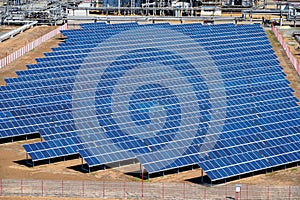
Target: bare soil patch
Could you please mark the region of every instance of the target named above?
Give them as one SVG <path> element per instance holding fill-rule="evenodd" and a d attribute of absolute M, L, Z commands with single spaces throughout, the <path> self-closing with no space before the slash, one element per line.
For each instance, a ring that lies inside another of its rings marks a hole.
<path fill-rule="evenodd" d="M 10 31 L 16 28 L 15 26 L 0 25 L 0 35 L 1 35 Z"/>
<path fill-rule="evenodd" d="M 36 64 L 35 58 L 43 57 L 44 56 L 43 52 L 47 52 L 51 51 L 51 48 L 56 47 L 61 40 L 60 39 L 61 35 L 59 35 L 47 41 L 43 44 L 39 46 L 5 67 L 0 70 L 0 85 L 5 85 L 4 79 L 7 78 L 17 77 L 15 73 L 16 71 L 25 70 L 27 69 L 26 64 Z M 37 39 L 43 35 L 57 28 L 53 26 L 37 26 L 17 35 L 13 38 L 0 43 L 0 59 L 5 57 L 7 55 L 16 51 L 24 46 L 29 43 Z"/>
<path fill-rule="evenodd" d="M 0 58 L 2 58 L 6 56 L 6 54 L 8 54 L 12 53 L 38 38 L 58 27 L 52 26 L 37 26 L 30 29 L 29 29 L 22 33 L 17 35 L 10 39 L 3 41 L 5 42 L 0 43 Z M 9 29 L 8 26 L 7 29 Z M 1 28 L 0 30 L 1 32 Z"/>
<path fill-rule="evenodd" d="M 40 140 L 38 138 L 25 141 L 21 141 L 10 143 L 0 144 L 0 177 L 6 179 L 24 179 L 33 180 L 37 179 L 52 180 L 76 180 L 99 181 L 125 182 L 136 181 L 140 182 L 141 180 L 138 174 L 127 174 L 116 168 L 112 168 L 104 170 L 99 170 L 89 173 L 85 172 L 81 170 L 81 158 L 63 161 L 63 160 L 48 164 L 48 161 L 40 165 L 32 167 L 25 165 L 26 153 L 21 144 L 37 142 Z M 300 167 L 293 167 L 263 174 L 252 176 L 231 182 L 232 183 L 254 184 L 269 185 L 300 185 Z M 197 168 L 192 170 L 192 169 L 179 172 L 167 173 L 163 176 L 152 177 L 146 181 L 155 182 L 175 182 L 180 183 L 184 182 L 191 183 L 200 183 L 200 179 L 201 169 Z"/>

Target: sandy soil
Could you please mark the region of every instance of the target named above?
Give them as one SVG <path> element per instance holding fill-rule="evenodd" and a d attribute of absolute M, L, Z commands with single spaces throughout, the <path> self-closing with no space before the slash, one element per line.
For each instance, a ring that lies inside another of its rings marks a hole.
<path fill-rule="evenodd" d="M 49 164 L 48 161 L 37 166 L 29 167 L 26 163 L 26 153 L 22 147 L 22 144 L 29 143 L 38 142 L 39 138 L 26 141 L 21 141 L 10 143 L 0 144 L 0 177 L 5 179 L 9 178 L 22 179 L 33 179 L 56 180 L 96 180 L 107 181 L 112 180 L 119 181 L 133 181 L 137 178 L 132 177 L 134 176 L 125 175 L 114 169 L 100 170 L 96 172 L 89 173 L 85 173 L 81 171 L 81 159 L 75 159 L 63 161 L 63 160 L 54 162 Z"/>
<path fill-rule="evenodd" d="M 58 27 L 52 26 L 36 26 L 31 29 L 29 29 L 22 33 L 17 35 L 14 37 L 1 43 L 0 44 L 0 58 L 2 58 L 6 56 L 6 53 L 9 54 L 19 49 L 29 43 L 49 32 Z M 7 25 L 5 29 L 5 30 L 10 29 Z M 0 30 L 1 32 L 1 28 Z"/>
<path fill-rule="evenodd" d="M 1 25 L 0 26 L 0 35 L 1 35 L 12 30 L 16 28 L 15 26 Z"/>
<path fill-rule="evenodd" d="M 21 144 L 40 141 L 37 139 L 32 139 L 27 141 L 21 141 L 10 143 L 0 144 L 0 178 L 27 179 L 43 179 L 52 180 L 56 179 L 61 180 L 87 180 L 110 181 L 142 181 L 138 178 L 137 173 L 131 174 L 127 174 L 116 168 L 101 170 L 89 173 L 85 173 L 80 170 L 81 166 L 81 159 L 76 159 L 51 163 L 47 163 L 33 167 L 28 167 L 25 162 L 26 154 Z M 300 167 L 294 167 L 284 170 L 280 170 L 270 173 L 258 175 L 230 182 L 231 184 L 240 183 L 270 185 L 300 185 Z M 44 56 L 42 52 L 50 52 L 52 47 L 56 47 L 61 40 L 61 36 L 49 40 L 41 46 L 35 49 L 0 71 L 0 83 L 4 84 L 4 77 L 16 77 L 14 71 L 19 70 L 26 70 L 25 64 L 35 63 L 35 58 Z M 280 45 L 271 32 L 272 31 L 266 30 L 268 36 L 279 59 L 284 71 L 287 75 L 287 79 L 291 82 L 291 87 L 295 90 L 295 94 L 300 100 L 300 80 Z M 156 177 L 150 179 L 151 182 L 200 182 L 199 177 L 201 173 L 200 169 L 182 171 L 179 173 L 174 173 Z M 41 31 L 36 26 L 35 30 L 24 32 L 18 39 L 4 42 L 0 45 L 1 53 L 5 47 L 8 49 L 13 49 L 20 44 L 20 48 L 24 43 L 25 38 L 30 38 L 34 40 L 43 31 L 49 31 L 54 27 L 39 27 L 43 30 Z M 22 197 L 18 198 L 0 197 L 0 199 L 7 200 L 13 199 L 22 200 L 29 200 L 44 199 L 55 200 L 58 198 Z M 74 200 L 71 198 L 59 198 L 65 200 Z M 36 35 L 33 38 L 32 34 Z"/>
<path fill-rule="evenodd" d="M 26 164 L 26 155 L 25 151 L 22 147 L 22 144 L 29 143 L 38 142 L 40 139 L 33 139 L 25 141 L 21 141 L 10 143 L 0 144 L 0 177 L 6 179 L 33 179 L 56 180 L 79 180 L 102 181 L 140 181 L 138 170 L 134 173 L 128 174 L 124 173 L 124 171 L 130 172 L 132 169 L 139 170 L 139 164 L 128 166 L 127 169 L 122 168 L 112 168 L 104 170 L 99 170 L 89 173 L 84 173 L 81 169 L 81 159 L 75 159 L 63 161 L 63 160 L 50 163 L 46 162 L 38 166 L 30 167 Z M 266 185 L 300 185 L 300 167 L 294 167 L 290 168 L 284 169 L 265 174 L 263 173 L 258 175 L 240 179 L 232 182 L 233 183 L 257 184 Z M 199 183 L 200 179 L 201 169 L 197 168 L 197 169 L 186 168 L 185 171 L 169 173 L 163 176 L 150 177 L 150 182 L 188 182 Z"/>
<path fill-rule="evenodd" d="M 44 57 L 43 52 L 47 52 L 51 51 L 51 48 L 57 46 L 60 41 L 61 34 L 54 38 L 47 41 L 42 45 L 29 52 L 16 61 L 11 63 L 4 68 L 0 69 L 0 85 L 5 85 L 4 78 L 12 77 L 16 77 L 15 71 L 21 70 L 25 70 L 27 69 L 25 64 L 32 64 L 36 63 L 35 58 Z M 31 42 L 45 34 L 57 28 L 53 26 L 41 26 L 39 27 L 35 27 L 17 35 L 13 38 L 0 43 L 0 59 L 21 48 L 30 42 Z"/>

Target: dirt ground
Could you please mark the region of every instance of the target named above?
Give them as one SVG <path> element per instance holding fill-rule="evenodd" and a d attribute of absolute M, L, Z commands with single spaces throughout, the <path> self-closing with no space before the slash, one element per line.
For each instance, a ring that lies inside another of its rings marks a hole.
<path fill-rule="evenodd" d="M 0 70 L 0 85 L 5 85 L 4 78 L 12 77 L 16 77 L 15 71 L 25 70 L 27 69 L 25 64 L 32 64 L 36 63 L 34 58 L 43 57 L 43 52 L 47 52 L 51 51 L 51 48 L 56 47 L 61 40 L 60 39 L 61 35 L 58 35 L 57 37 L 47 41 L 42 45 L 29 52 L 16 61 L 8 65 Z M 38 26 L 31 28 L 22 33 L 17 35 L 13 38 L 3 41 L 0 45 L 0 59 L 19 49 L 38 38 L 56 28 L 55 26 Z"/>
<path fill-rule="evenodd" d="M 38 139 L 32 139 L 27 141 L 19 141 L 11 143 L 0 144 L 0 177 L 6 179 L 33 179 L 56 180 L 79 180 L 102 181 L 142 181 L 139 177 L 139 164 L 131 165 L 126 169 L 122 168 L 112 168 L 104 170 L 99 170 L 89 173 L 84 173 L 81 169 L 81 159 L 74 159 L 63 161 L 63 160 L 51 163 L 46 162 L 40 165 L 32 167 L 28 167 L 25 162 L 26 154 L 21 144 L 37 142 L 40 140 Z M 300 167 L 292 167 L 285 170 L 281 170 L 249 177 L 234 181 L 232 182 L 237 183 L 271 185 L 300 185 Z M 174 172 L 161 176 L 151 177 L 149 182 L 198 182 L 198 179 L 201 173 L 201 169 L 197 168 L 192 170 L 187 168 L 179 173 Z M 131 172 L 133 168 L 135 173 L 127 174 L 123 172 Z"/>
<path fill-rule="evenodd" d="M 85 173 L 80 170 L 81 164 L 81 159 L 76 159 L 51 163 L 47 163 L 33 167 L 28 167 L 25 163 L 26 154 L 21 144 L 36 142 L 40 140 L 32 138 L 31 140 L 0 144 L 0 177 L 6 179 L 10 178 L 15 179 L 21 179 L 70 180 L 119 181 L 142 181 L 136 176 L 131 174 L 127 174 L 116 168 L 101 170 L 89 173 Z M 266 174 L 262 174 L 230 182 L 230 184 L 242 183 L 247 184 L 274 185 L 300 185 L 300 167 L 292 167 L 285 170 L 280 170 Z M 25 64 L 36 63 L 34 58 L 43 57 L 43 52 L 50 52 L 52 47 L 56 47 L 61 40 L 61 35 L 51 39 L 3 69 L 0 70 L 0 84 L 5 84 L 4 77 L 16 77 L 15 70 L 26 70 Z M 267 35 L 273 46 L 273 48 L 288 79 L 291 83 L 291 87 L 295 90 L 295 94 L 300 100 L 300 79 L 284 52 L 280 45 L 270 30 L 266 30 Z M 11 40 L 6 41 L 0 44 L 0 57 L 4 50 L 13 51 L 23 46 L 26 41 L 31 41 L 37 38 L 43 34 L 53 29 L 55 27 L 36 27 L 17 36 Z M 197 182 L 201 173 L 200 169 L 188 170 L 178 173 L 174 173 L 156 177 L 150 179 L 151 182 Z M 56 198 L 10 197 L 0 197 L 1 200 L 8 200 L 15 199 L 19 200 L 38 199 L 45 199 L 56 200 Z M 65 200 L 73 200 L 73 198 L 59 198 Z"/>
<path fill-rule="evenodd" d="M 0 27 L 0 35 L 1 35 L 14 29 L 15 29 L 15 26 L 3 25 L 1 26 Z"/>
<path fill-rule="evenodd" d="M 36 26 L 31 29 L 29 29 L 20 34 L 17 35 L 12 38 L 7 40 L 2 43 L 0 43 L 0 58 L 2 58 L 6 56 L 6 54 L 9 54 L 19 49 L 29 43 L 49 32 L 58 27 L 52 26 Z M 11 27 L 9 26 L 0 26 L 0 32 L 8 32 L 6 31 L 11 29 Z"/>

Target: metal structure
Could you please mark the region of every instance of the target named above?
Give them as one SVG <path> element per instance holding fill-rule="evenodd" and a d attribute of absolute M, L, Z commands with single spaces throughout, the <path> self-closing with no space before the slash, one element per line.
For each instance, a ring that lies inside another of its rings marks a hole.
<path fill-rule="evenodd" d="M 219 10 L 222 12 L 243 12 L 252 16 L 251 14 L 259 13 L 264 14 L 274 14 L 280 16 L 281 18 L 285 17 L 289 21 L 294 21 L 295 25 L 298 19 L 297 14 L 297 7 L 291 2 L 287 2 L 286 4 L 291 6 L 289 11 L 279 9 L 280 5 L 285 3 L 280 1 L 276 2 L 277 8 L 269 11 L 264 9 L 269 2 L 265 1 L 261 4 L 256 4 L 255 1 L 241 0 L 187 0 L 182 1 L 160 0 L 84 0 L 61 0 L 63 1 L 55 0 L 2 0 L 2 5 L 0 8 L 0 22 L 1 24 L 13 21 L 38 21 L 38 24 L 48 24 L 53 25 L 65 23 L 67 19 L 74 20 L 72 19 L 98 20 L 96 19 L 102 16 L 96 16 L 92 19 L 87 19 L 88 13 L 92 12 L 96 14 L 105 15 L 115 15 L 130 16 L 134 15 L 158 17 L 171 17 L 201 17 L 201 10 L 208 6 L 215 10 Z M 77 16 L 75 11 L 81 11 L 85 11 L 86 16 L 81 15 Z M 211 18 L 216 18 L 212 14 Z M 85 2 L 84 6 L 80 5 Z"/>
<path fill-rule="evenodd" d="M 27 29 L 31 28 L 38 23 L 37 22 L 37 21 L 32 22 L 30 21 L 28 22 L 24 25 L 23 26 L 9 32 L 2 35 L 0 35 L 0 42 L 9 38 L 11 38 L 20 33 L 21 33 Z M 23 23 L 24 23 L 24 21 L 20 22 Z"/>
<path fill-rule="evenodd" d="M 0 196 L 7 197 L 21 196 L 24 197 L 28 196 L 35 197 L 60 197 L 98 199 L 143 199 L 148 200 L 152 199 L 179 200 L 197 200 L 201 199 L 205 200 L 222 199 L 249 199 L 292 200 L 298 200 L 300 195 L 300 186 L 252 185 L 242 184 L 238 186 L 240 190 L 236 190 L 237 185 L 224 185 L 210 186 L 188 183 L 153 183 L 149 182 L 142 184 L 142 182 L 125 182 L 121 181 L 117 182 L 105 181 L 81 181 L 59 180 L 27 180 L 5 179 L 0 179 Z"/>
<path fill-rule="evenodd" d="M 24 1 L 20 0 L 3 0 L 2 5 L 0 9 L 0 13 L 1 23 L 8 23 L 12 21 L 20 21 L 22 25 L 22 21 L 38 21 L 38 24 L 49 24 L 54 25 L 58 23 L 63 24 L 66 19 L 66 6 L 76 6 L 81 2 L 77 0 L 72 2 L 65 0 L 60 1 L 56 0 L 28 0 Z"/>

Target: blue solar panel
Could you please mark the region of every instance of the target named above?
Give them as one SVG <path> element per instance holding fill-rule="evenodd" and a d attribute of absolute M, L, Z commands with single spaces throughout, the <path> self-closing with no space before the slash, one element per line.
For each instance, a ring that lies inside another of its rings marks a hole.
<path fill-rule="evenodd" d="M 295 98 L 269 42 L 262 28 L 257 25 L 244 25 L 236 26 L 232 24 L 208 26 L 197 24 L 171 25 L 166 23 L 162 24 L 140 25 L 134 23 L 116 24 L 93 23 L 82 25 L 82 29 L 62 31 L 68 39 L 51 53 L 46 53 L 46 58 L 37 58 L 38 64 L 27 65 L 29 70 L 18 72 L 18 78 L 7 79 L 7 86 L 0 88 L 0 138 L 22 135 L 38 132 L 45 141 L 37 143 L 22 145 L 33 161 L 42 160 L 79 153 L 90 167 L 125 160 L 137 158 L 149 173 L 198 164 L 213 181 L 263 169 L 298 161 L 300 157 L 299 138 L 300 140 L 299 107 Z"/>

